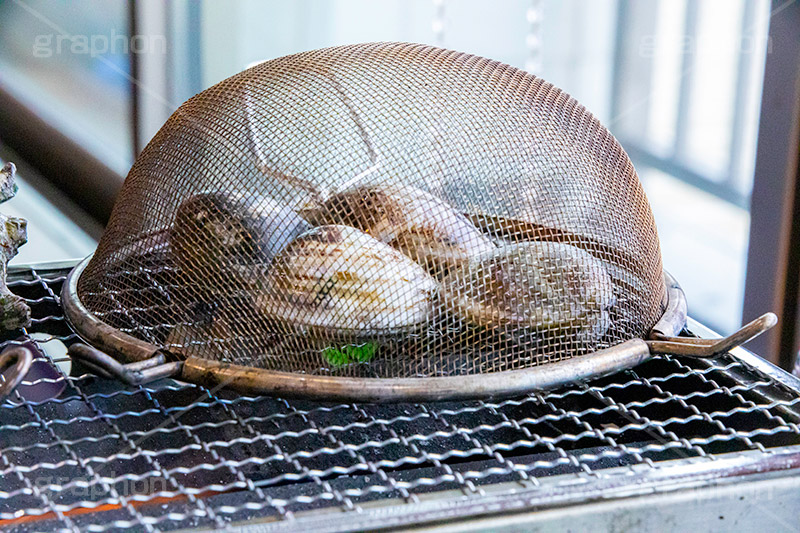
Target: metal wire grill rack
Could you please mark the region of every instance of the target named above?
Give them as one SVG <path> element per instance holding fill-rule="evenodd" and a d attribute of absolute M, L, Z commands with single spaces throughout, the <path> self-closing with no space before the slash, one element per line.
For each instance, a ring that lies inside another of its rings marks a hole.
<path fill-rule="evenodd" d="M 77 367 L 65 372 L 62 358 L 49 352 L 36 360 L 57 370 L 52 376 L 29 380 L 0 406 L 0 528 L 11 531 L 105 531 L 128 527 L 149 531 L 224 527 L 232 523 L 262 521 L 265 528 L 290 528 L 314 519 L 323 527 L 365 529 L 401 524 L 433 505 L 442 510 L 479 502 L 500 501 L 525 493 L 527 507 L 553 502 L 553 485 L 586 496 L 611 482 L 633 486 L 645 476 L 668 476 L 674 464 L 724 467 L 726 457 L 747 457 L 752 468 L 800 468 L 800 460 L 770 467 L 769 457 L 800 457 L 800 390 L 791 376 L 747 356 L 729 354 L 710 361 L 664 356 L 614 376 L 509 400 L 390 405 L 327 404 L 245 395 L 167 380 L 134 389 L 87 374 Z M 2 338 L 2 346 L 29 341 L 45 352 L 42 342 L 55 339 L 67 345 L 78 340 L 63 318 L 58 297 L 68 267 L 24 268 L 11 275 L 9 286 L 31 304 L 34 324 L 23 335 Z"/>

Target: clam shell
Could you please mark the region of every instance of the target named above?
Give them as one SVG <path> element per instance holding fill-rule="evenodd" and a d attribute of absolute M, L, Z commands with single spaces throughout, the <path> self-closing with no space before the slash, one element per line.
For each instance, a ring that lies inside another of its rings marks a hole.
<path fill-rule="evenodd" d="M 395 185 L 367 185 L 348 189 L 329 198 L 318 208 L 305 215 L 314 224 L 343 224 L 358 228 L 384 243 L 396 248 L 432 272 L 438 274 L 473 257 L 495 249 L 494 243 L 468 220 L 447 203 L 432 195 L 415 187 Z"/>
<path fill-rule="evenodd" d="M 269 318 L 287 326 L 294 331 L 308 332 L 313 335 L 327 337 L 354 336 L 361 337 L 397 333 L 413 330 L 428 320 L 433 310 L 433 299 L 439 285 L 423 268 L 398 251 L 355 228 L 339 225 L 324 225 L 310 230 L 298 237 L 275 257 L 265 279 L 265 290 L 256 296 L 256 307 Z"/>
<path fill-rule="evenodd" d="M 175 220 L 170 230 L 170 250 L 176 265 L 191 281 L 216 287 L 224 286 L 230 289 L 249 286 L 254 279 L 250 271 L 253 265 L 266 265 L 298 235 L 312 226 L 291 209 L 281 205 L 266 197 L 250 198 L 243 195 L 215 192 L 197 194 L 189 197 L 178 207 Z"/>
<path fill-rule="evenodd" d="M 492 238 L 508 243 L 515 243 L 523 241 L 544 241 L 564 243 L 586 250 L 591 250 L 601 254 L 605 257 L 614 258 L 612 262 L 622 264 L 635 264 L 639 262 L 635 254 L 631 254 L 613 243 L 603 242 L 593 237 L 574 233 L 561 229 L 550 227 L 522 218 L 514 218 L 482 213 L 465 213 L 464 216 L 479 229 Z"/>
<path fill-rule="evenodd" d="M 551 242 L 524 242 L 503 247 L 474 259 L 460 269 L 454 270 L 442 281 L 441 295 L 444 305 L 452 312 L 472 324 L 485 327 L 511 326 L 541 331 L 549 330 L 569 335 L 589 336 L 597 340 L 605 333 L 610 325 L 609 311 L 615 302 L 612 281 L 602 262 L 583 250 L 566 244 Z"/>
<path fill-rule="evenodd" d="M 476 227 L 495 239 L 500 239 L 512 243 L 522 241 L 562 241 L 572 236 L 565 232 L 539 224 L 523 218 L 515 218 L 483 213 L 467 213 L 463 215 Z"/>

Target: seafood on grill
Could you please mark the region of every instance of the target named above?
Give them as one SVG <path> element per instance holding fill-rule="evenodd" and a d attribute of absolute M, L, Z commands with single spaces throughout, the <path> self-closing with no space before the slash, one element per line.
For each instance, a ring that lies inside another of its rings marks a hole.
<path fill-rule="evenodd" d="M 484 213 L 464 213 L 465 218 L 484 233 L 493 239 L 508 243 L 513 243 L 523 241 L 559 241 L 565 238 L 565 232 L 533 222 L 524 217 L 517 218 Z"/>
<path fill-rule="evenodd" d="M 203 302 L 194 306 L 189 313 L 191 320 L 185 323 L 176 324 L 169 332 L 163 344 L 165 350 L 173 354 L 185 358 L 190 356 L 221 360 L 225 357 L 234 358 L 240 355 L 235 348 L 234 343 L 239 339 L 233 333 L 227 318 L 218 316 L 215 305 Z"/>
<path fill-rule="evenodd" d="M 319 205 L 303 212 L 303 217 L 315 224 L 338 224 L 352 226 L 399 250 L 438 276 L 445 274 L 448 270 L 478 255 L 494 250 L 495 244 L 468 220 L 447 203 L 433 195 L 416 187 L 397 185 L 359 185 L 334 194 Z"/>
<path fill-rule="evenodd" d="M 557 331 L 597 339 L 603 335 L 610 325 L 609 310 L 615 301 L 611 279 L 601 261 L 581 249 L 564 243 L 529 241 L 499 246 L 465 217 L 434 196 L 414 187 L 369 185 L 339 193 L 301 214 L 270 201 L 210 192 L 192 196 L 180 206 L 171 233 L 171 250 L 178 266 L 200 286 L 243 300 L 279 331 L 293 335 L 308 335 L 316 339 L 367 338 L 413 331 L 445 311 L 469 324 L 489 328 L 498 326 Z M 441 285 L 429 272 L 437 273 L 441 280 Z"/>
<path fill-rule="evenodd" d="M 242 364 L 249 361 L 258 361 L 257 365 L 267 368 L 270 363 L 289 353 L 295 354 L 301 358 L 318 359 L 322 368 L 337 368 L 349 365 L 370 362 L 381 348 L 380 344 L 371 340 L 355 342 L 291 335 L 283 335 L 266 326 L 264 317 L 252 313 L 250 309 L 244 309 L 239 305 L 220 305 L 201 303 L 193 306 L 189 312 L 190 321 L 172 327 L 163 344 L 165 351 L 182 358 L 196 357 L 235 364 Z"/>
<path fill-rule="evenodd" d="M 610 326 L 610 309 L 615 303 L 612 281 L 602 262 L 583 250 L 566 244 L 551 242 L 522 242 L 501 247 L 491 252 L 475 258 L 449 274 L 441 283 L 441 299 L 449 311 L 474 325 L 486 327 L 508 326 L 573 335 L 583 339 L 600 339 Z"/>
<path fill-rule="evenodd" d="M 297 236 L 312 227 L 294 211 L 266 197 L 249 197 L 239 194 L 215 192 L 196 194 L 185 199 L 179 207 L 170 232 L 170 250 L 176 265 L 187 279 L 198 284 L 201 288 L 234 290 L 252 288 L 261 284 L 260 279 L 265 266 Z"/>
<path fill-rule="evenodd" d="M 400 252 L 357 229 L 347 226 L 325 225 L 314 228 L 294 211 L 265 199 L 256 200 L 222 193 L 203 193 L 187 198 L 179 208 L 170 233 L 170 252 L 179 268 L 200 293 L 212 293 L 216 299 L 221 294 L 248 301 L 254 309 L 268 319 L 293 331 L 311 332 L 318 337 L 350 335 L 360 336 L 379 335 L 409 330 L 426 321 L 432 310 L 434 297 L 438 284 L 424 269 Z"/>
<path fill-rule="evenodd" d="M 226 301 L 224 297 L 213 302 L 196 302 L 187 310 L 188 320 L 172 327 L 164 342 L 164 349 L 171 353 L 185 358 L 191 356 L 233 363 L 242 362 L 255 356 L 267 356 L 276 354 L 276 349 L 286 350 L 286 346 L 281 346 L 281 339 L 271 328 L 265 327 L 263 317 L 258 316 L 247 302 L 240 299 Z"/>
<path fill-rule="evenodd" d="M 540 331 L 556 331 L 596 342 L 610 327 L 610 309 L 615 303 L 612 280 L 602 262 L 578 247 L 556 242 L 539 242 L 538 238 L 554 238 L 545 227 L 532 224 L 523 228 L 512 227 L 512 235 L 498 247 L 490 237 L 498 237 L 487 222 L 497 222 L 494 218 L 478 217 L 468 218 L 443 201 L 415 187 L 394 185 L 365 185 L 346 190 L 332 196 L 313 212 L 303 214 L 311 223 L 334 222 L 354 226 L 401 251 L 443 278 L 443 300 L 446 310 L 469 323 L 485 327 L 500 325 Z"/>
<path fill-rule="evenodd" d="M 255 295 L 255 307 L 267 317 L 294 332 L 308 333 L 326 338 L 376 336 L 410 331 L 425 323 L 432 314 L 438 283 L 419 265 L 398 251 L 355 228 L 341 225 L 323 225 L 312 229 L 299 236 L 274 258 L 264 278 L 264 289 Z"/>

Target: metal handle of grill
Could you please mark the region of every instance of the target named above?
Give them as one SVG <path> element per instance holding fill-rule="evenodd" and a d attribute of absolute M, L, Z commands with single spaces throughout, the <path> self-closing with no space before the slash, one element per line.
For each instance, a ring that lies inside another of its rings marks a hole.
<path fill-rule="evenodd" d="M 747 324 L 729 336 L 717 339 L 706 339 L 674 336 L 679 332 L 674 325 L 680 324 L 679 328 L 683 327 L 688 312 L 687 303 L 680 285 L 671 275 L 665 274 L 665 281 L 667 285 L 667 306 L 659 322 L 655 324 L 646 342 L 650 351 L 651 355 L 662 354 L 670 354 L 694 357 L 712 357 L 729 351 L 748 342 L 777 324 L 777 318 L 775 314 L 770 312 L 763 315 Z"/>
<path fill-rule="evenodd" d="M 27 374 L 33 361 L 33 355 L 31 351 L 23 346 L 13 346 L 3 351 L 0 355 L 0 373 L 9 368 L 12 370 L 3 375 L 4 380 L 0 385 L 0 402 L 11 394 L 22 381 Z"/>
<path fill-rule="evenodd" d="M 715 356 L 729 351 L 748 342 L 773 327 L 777 324 L 777 316 L 773 313 L 769 312 L 750 322 L 729 336 L 716 339 L 710 339 L 664 336 L 654 331 L 654 339 L 645 341 L 652 354 L 669 354 L 685 356 L 706 358 Z"/>
<path fill-rule="evenodd" d="M 133 386 L 147 383 L 178 374 L 182 368 L 183 362 L 167 362 L 164 353 L 159 353 L 148 359 L 127 364 L 122 364 L 106 353 L 85 344 L 78 343 L 70 346 L 68 352 L 71 357 L 85 366 L 92 372 L 107 379 L 117 379 L 128 385 Z"/>

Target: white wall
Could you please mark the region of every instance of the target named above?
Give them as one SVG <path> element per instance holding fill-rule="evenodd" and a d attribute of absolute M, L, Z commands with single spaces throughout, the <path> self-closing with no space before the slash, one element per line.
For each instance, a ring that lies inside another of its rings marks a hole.
<path fill-rule="evenodd" d="M 432 26 L 437 12 L 432 0 L 299 0 L 292 2 L 273 0 L 240 0 L 233 2 L 203 1 L 203 86 L 209 86 L 243 69 L 252 62 L 322 47 L 372 41 L 406 41 L 438 44 Z M 542 76 L 573 95 L 603 120 L 608 118 L 611 86 L 617 0 L 546 0 L 540 3 L 543 7 L 542 36 Z M 444 3 L 445 20 L 442 46 L 484 56 L 524 68 L 527 57 L 526 38 L 528 30 L 526 11 L 531 3 L 527 0 L 451 0 Z"/>

